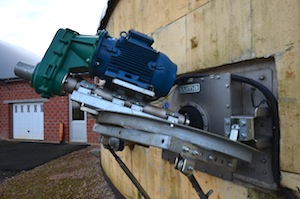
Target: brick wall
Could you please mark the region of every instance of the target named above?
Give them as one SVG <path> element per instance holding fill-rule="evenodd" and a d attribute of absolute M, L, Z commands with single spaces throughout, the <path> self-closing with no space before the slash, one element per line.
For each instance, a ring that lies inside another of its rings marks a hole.
<path fill-rule="evenodd" d="M 99 143 L 99 141 L 100 135 L 97 133 L 92 132 L 92 129 L 94 124 L 96 120 L 94 118 L 90 117 L 88 117 L 87 122 L 87 142 L 90 143 Z"/>
<path fill-rule="evenodd" d="M 1 82 L 0 87 L 0 139 L 12 139 L 12 121 L 11 104 L 5 103 L 3 101 L 12 100 L 26 100 L 39 99 L 42 97 L 35 93 L 34 89 L 30 87 L 27 82 L 22 81 L 17 82 L 13 82 L 7 83 Z M 64 128 L 63 129 L 63 142 L 69 142 L 69 101 L 67 96 L 58 96 L 48 100 L 44 102 L 44 140 L 51 142 L 59 142 L 60 140 L 59 131 L 60 123 L 63 123 Z M 99 134 L 93 133 L 92 128 L 95 121 L 93 118 L 87 117 L 87 139 L 88 143 L 98 143 L 99 138 Z"/>
<path fill-rule="evenodd" d="M 59 142 L 60 138 L 59 133 L 60 123 L 64 123 L 64 130 L 63 141 L 68 143 L 69 139 L 69 104 L 68 97 L 66 96 L 59 96 L 57 97 L 51 98 L 50 100 L 44 103 L 44 139 L 48 141 Z"/>

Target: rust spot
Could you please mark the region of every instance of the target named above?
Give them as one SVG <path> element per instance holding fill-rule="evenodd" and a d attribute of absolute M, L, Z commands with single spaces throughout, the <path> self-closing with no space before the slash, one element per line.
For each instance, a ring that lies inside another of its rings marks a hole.
<path fill-rule="evenodd" d="M 289 79 L 294 79 L 295 77 L 295 75 L 291 65 L 293 64 L 291 64 L 287 67 L 286 72 L 286 78 Z"/>
<path fill-rule="evenodd" d="M 197 47 L 198 45 L 198 41 L 196 37 L 193 37 L 190 39 L 191 43 L 191 47 L 192 49 Z"/>

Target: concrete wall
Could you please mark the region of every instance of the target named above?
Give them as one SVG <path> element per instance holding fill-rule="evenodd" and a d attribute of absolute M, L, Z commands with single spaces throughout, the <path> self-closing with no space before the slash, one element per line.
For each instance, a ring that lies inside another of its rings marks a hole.
<path fill-rule="evenodd" d="M 268 57 L 274 57 L 277 71 L 278 85 L 278 95 L 281 137 L 280 142 L 280 165 L 282 177 L 281 184 L 287 187 L 299 192 L 300 186 L 300 94 L 299 86 L 300 82 L 300 0 L 242 0 L 127 0 L 119 2 L 109 21 L 107 29 L 112 36 L 119 37 L 119 31 L 134 29 L 148 34 L 154 37 L 154 48 L 167 54 L 179 67 L 179 73 L 191 72 L 246 60 Z M 132 150 L 126 149 L 121 155 L 125 161 L 153 198 L 197 198 L 191 186 L 181 174 L 174 170 L 173 166 L 161 159 L 161 151 L 153 148 L 148 149 L 137 147 Z M 203 189 L 216 188 L 212 198 L 262 198 L 261 194 L 243 185 L 225 181 L 202 173 L 196 172 L 196 178 L 203 185 Z M 137 196 L 136 190 L 128 184 L 131 184 L 113 162 L 112 158 L 106 151 L 102 149 L 102 162 L 104 169 L 124 194 L 129 197 Z"/>

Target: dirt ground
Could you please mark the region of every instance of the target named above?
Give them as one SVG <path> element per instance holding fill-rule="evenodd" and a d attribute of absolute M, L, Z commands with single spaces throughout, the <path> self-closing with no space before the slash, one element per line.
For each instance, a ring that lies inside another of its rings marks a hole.
<path fill-rule="evenodd" d="M 88 148 L 73 152 L 28 171 L 22 172 L 1 182 L 0 183 L 0 198 L 5 199 L 9 199 L 16 198 L 20 199 L 43 198 L 87 198 L 91 199 L 93 198 L 114 199 L 116 198 L 109 186 L 103 175 L 103 172 L 100 166 L 100 159 L 90 151 L 100 146 L 89 146 Z"/>

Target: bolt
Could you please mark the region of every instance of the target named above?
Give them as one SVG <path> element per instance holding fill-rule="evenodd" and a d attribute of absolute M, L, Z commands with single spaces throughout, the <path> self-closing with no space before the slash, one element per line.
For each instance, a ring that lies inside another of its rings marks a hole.
<path fill-rule="evenodd" d="M 265 170 L 263 170 L 263 175 L 266 175 L 267 173 L 267 171 Z"/>
<path fill-rule="evenodd" d="M 200 154 L 199 153 L 197 150 L 194 150 L 190 153 L 193 153 L 191 154 L 196 156 Z"/>
<path fill-rule="evenodd" d="M 230 108 L 230 105 L 228 104 L 226 104 L 226 108 Z"/>
<path fill-rule="evenodd" d="M 263 76 L 262 74 L 260 77 L 259 75 L 259 80 L 264 80 L 265 78 L 264 74 Z"/>
<path fill-rule="evenodd" d="M 190 151 L 189 147 L 188 147 L 184 145 L 182 148 L 182 151 L 185 152 L 189 152 Z"/>
<path fill-rule="evenodd" d="M 194 167 L 193 169 L 193 166 L 188 166 L 187 170 L 189 171 L 193 171 Z"/>
<path fill-rule="evenodd" d="M 228 162 L 227 165 L 228 167 L 232 167 L 233 166 L 232 162 Z"/>
<path fill-rule="evenodd" d="M 263 162 L 264 164 L 268 161 L 267 160 L 263 158 L 262 160 L 262 164 Z"/>
<path fill-rule="evenodd" d="M 219 79 L 220 79 L 220 75 L 216 75 L 216 78 Z"/>
<path fill-rule="evenodd" d="M 245 133 L 241 133 L 242 138 L 246 138 L 247 136 L 247 134 Z"/>
<path fill-rule="evenodd" d="M 214 157 L 211 155 L 209 155 L 208 158 L 208 160 L 214 160 Z"/>
<path fill-rule="evenodd" d="M 246 126 L 246 121 L 242 120 L 241 123 L 242 126 Z"/>
<path fill-rule="evenodd" d="M 229 123 L 228 119 L 225 123 L 225 125 L 230 125 L 230 121 Z"/>
<path fill-rule="evenodd" d="M 174 124 L 170 124 L 170 127 L 173 128 L 174 126 Z"/>
<path fill-rule="evenodd" d="M 230 85 L 226 83 L 225 86 L 227 88 L 229 88 Z"/>

